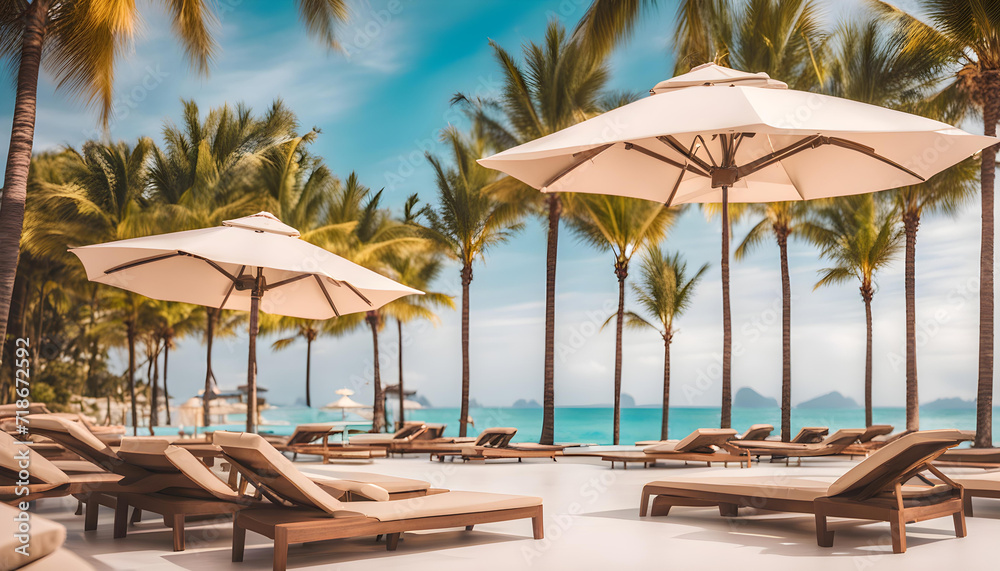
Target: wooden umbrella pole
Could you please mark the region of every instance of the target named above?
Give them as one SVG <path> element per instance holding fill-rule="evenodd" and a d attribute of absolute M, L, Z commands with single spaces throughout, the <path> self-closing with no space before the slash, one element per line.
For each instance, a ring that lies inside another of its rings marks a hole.
<path fill-rule="evenodd" d="M 246 431 L 250 433 L 257 433 L 257 387 L 256 380 L 257 376 L 256 357 L 256 340 L 259 323 L 259 305 L 263 290 L 262 270 L 258 268 L 251 295 L 249 334 L 248 374 L 247 391 L 248 395 Z"/>

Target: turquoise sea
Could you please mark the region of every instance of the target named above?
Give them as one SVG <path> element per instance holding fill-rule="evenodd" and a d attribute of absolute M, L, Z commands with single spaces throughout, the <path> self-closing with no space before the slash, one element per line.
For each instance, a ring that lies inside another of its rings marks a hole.
<path fill-rule="evenodd" d="M 585 408 L 558 407 L 555 412 L 556 441 L 609 445 L 612 441 L 612 408 Z M 542 419 L 542 408 L 474 408 L 470 412 L 476 426 L 469 431 L 473 435 L 485 428 L 496 426 L 510 426 L 519 429 L 515 441 L 538 441 Z M 280 434 L 290 434 L 296 424 L 341 420 L 341 413 L 301 407 L 272 407 L 262 413 L 266 423 L 260 430 Z M 793 433 L 803 426 L 827 426 L 834 429 L 864 427 L 864 411 L 860 409 L 843 409 L 827 410 L 812 409 L 792 411 Z M 622 410 L 621 444 L 631 444 L 639 440 L 659 439 L 660 434 L 661 408 L 627 408 Z M 720 414 L 717 408 L 671 408 L 669 421 L 671 438 L 681 438 L 697 428 L 719 426 Z M 949 428 L 975 430 L 975 410 L 935 410 L 921 412 L 921 429 Z M 430 408 L 406 412 L 406 419 L 447 424 L 446 435 L 458 435 L 458 408 Z M 780 411 L 776 409 L 737 409 L 733 409 L 733 427 L 740 432 L 753 424 L 765 423 L 780 427 Z M 891 424 L 901 431 L 905 424 L 905 410 L 901 408 L 875 408 L 873 412 L 875 424 Z M 1000 442 L 1000 413 L 994 408 L 994 442 Z M 240 429 L 239 423 L 216 428 Z M 176 428 L 162 428 L 157 433 L 174 432 Z M 349 420 L 363 421 L 358 417 L 347 416 Z M 238 417 L 232 416 L 229 421 L 239 422 Z M 394 411 L 390 410 L 390 423 Z"/>

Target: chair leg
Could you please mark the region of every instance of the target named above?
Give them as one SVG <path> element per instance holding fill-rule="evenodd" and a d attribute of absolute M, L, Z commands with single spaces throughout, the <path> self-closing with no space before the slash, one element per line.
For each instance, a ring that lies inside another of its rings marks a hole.
<path fill-rule="evenodd" d="M 720 516 L 727 517 L 738 517 L 738 505 L 729 503 L 720 503 L 718 507 L 719 507 Z"/>
<path fill-rule="evenodd" d="M 669 498 L 662 496 L 655 496 L 652 501 L 652 505 L 649 511 L 649 516 L 666 516 L 668 515 L 673 504 L 670 502 Z"/>
<path fill-rule="evenodd" d="M 116 503 L 113 533 L 113 537 L 117 539 L 126 537 L 127 534 L 128 520 L 129 515 L 128 510 L 129 505 L 128 504 L 124 497 L 119 496 Z"/>
<path fill-rule="evenodd" d="M 397 548 L 400 536 L 400 533 L 392 533 L 386 535 L 386 545 L 388 551 L 395 551 Z"/>
<path fill-rule="evenodd" d="M 185 550 L 185 519 L 183 514 L 175 514 L 172 519 L 173 537 L 173 547 L 175 552 Z"/>
<path fill-rule="evenodd" d="M 650 494 L 644 487 L 642 492 L 639 513 L 640 517 L 646 517 L 648 510 L 648 506 Z"/>
<path fill-rule="evenodd" d="M 130 524 L 134 525 L 141 522 L 142 514 L 142 510 L 134 506 L 130 520 Z"/>
<path fill-rule="evenodd" d="M 973 504 L 972 500 L 972 496 L 966 492 L 963 498 L 964 514 L 969 517 L 974 517 Z"/>
<path fill-rule="evenodd" d="M 893 552 L 898 554 L 906 552 L 906 541 L 905 520 L 902 513 L 900 512 L 892 515 L 890 521 L 890 528 Z"/>
<path fill-rule="evenodd" d="M 246 529 L 240 526 L 236 520 L 238 518 L 234 518 L 232 551 L 232 562 L 242 562 L 244 555 L 246 533 Z"/>
<path fill-rule="evenodd" d="M 74 514 L 74 515 L 79 516 L 84 514 L 84 508 L 83 510 L 84 505 L 82 500 L 78 499 L 78 502 L 76 510 Z"/>
<path fill-rule="evenodd" d="M 466 531 L 471 531 L 474 529 L 474 525 L 468 525 L 464 527 Z"/>
<path fill-rule="evenodd" d="M 825 514 L 817 510 L 815 517 L 815 524 L 817 540 L 817 544 L 822 547 L 832 547 L 834 540 L 834 532 L 827 529 L 827 518 Z"/>
<path fill-rule="evenodd" d="M 539 506 L 537 515 L 532 517 L 532 523 L 533 539 L 538 540 L 544 539 L 544 534 L 543 515 L 542 508 L 543 507 Z"/>
<path fill-rule="evenodd" d="M 273 565 L 273 571 L 286 571 L 288 550 L 288 543 L 287 530 L 278 526 L 275 530 L 274 546 Z"/>
<path fill-rule="evenodd" d="M 966 524 L 964 511 L 960 511 L 953 514 L 954 524 L 956 537 L 961 538 L 967 536 Z"/>
<path fill-rule="evenodd" d="M 96 498 L 92 495 L 87 497 L 85 505 L 85 531 L 93 531 L 97 529 L 100 506 Z"/>

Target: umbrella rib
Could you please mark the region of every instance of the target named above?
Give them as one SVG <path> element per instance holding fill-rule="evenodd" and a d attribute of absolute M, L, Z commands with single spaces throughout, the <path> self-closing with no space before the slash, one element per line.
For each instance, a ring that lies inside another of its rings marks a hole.
<path fill-rule="evenodd" d="M 220 311 L 224 307 L 235 288 L 236 284 L 235 279 L 230 285 L 222 302 L 219 307 Z M 242 275 L 247 266 L 243 265 L 237 275 Z"/>
<path fill-rule="evenodd" d="M 264 289 L 265 291 L 269 290 L 301 280 L 309 277 L 316 274 L 300 274 L 300 275 L 267 285 Z"/>
<path fill-rule="evenodd" d="M 340 282 L 345 285 L 350 289 L 361 299 L 370 307 L 374 304 L 365 296 L 353 285 L 346 281 Z"/>
<path fill-rule="evenodd" d="M 910 175 L 924 182 L 925 178 L 911 170 L 875 152 L 873 148 L 846 139 L 816 135 L 802 140 L 738 168 L 740 179 L 770 165 L 804 151 L 823 145 L 831 145 L 861 153 L 889 165 Z"/>
<path fill-rule="evenodd" d="M 114 273 L 150 263 L 184 255 L 187 255 L 184 253 L 179 251 L 173 253 L 156 256 L 119 265 L 104 271 L 105 275 L 109 275 Z"/>
<path fill-rule="evenodd" d="M 580 157 L 575 162 L 548 180 L 541 188 L 545 188 L 555 183 L 586 162 L 594 158 L 608 149 L 615 145 L 612 143 L 593 148 L 589 150 L 574 154 L 573 158 Z"/>
<path fill-rule="evenodd" d="M 666 163 L 677 168 L 678 168 L 692 172 L 701 176 L 708 177 L 709 175 L 701 170 L 691 165 L 684 164 L 670 159 L 651 150 L 636 144 L 625 142 L 625 150 L 635 150 L 647 156 Z"/>
<path fill-rule="evenodd" d="M 829 144 L 862 153 L 913 176 L 923 182 L 926 180 L 924 177 L 886 157 L 884 157 L 875 152 L 874 148 L 852 141 L 844 139 L 831 137 L 827 139 Z"/>
<path fill-rule="evenodd" d="M 318 274 L 310 274 L 315 280 L 325 297 L 332 310 L 334 311 L 336 318 L 341 316 L 331 297 L 322 282 Z"/>
<path fill-rule="evenodd" d="M 681 170 L 677 179 L 665 204 L 665 208 L 670 208 L 684 176 L 685 170 Z"/>
<path fill-rule="evenodd" d="M 237 277 L 230 274 L 218 264 L 212 260 L 198 255 L 179 251 L 179 254 L 192 257 L 205 262 L 228 278 L 235 284 L 237 281 Z M 247 266 L 243 266 L 244 269 Z"/>
<path fill-rule="evenodd" d="M 713 167 L 698 157 L 692 152 L 686 149 L 673 136 L 667 135 L 669 136 L 659 136 L 655 138 L 672 148 L 686 158 L 699 166 L 703 171 L 710 172 Z M 708 151 L 706 145 L 706 153 Z M 704 141 L 702 138 L 703 144 L 704 146 Z"/>

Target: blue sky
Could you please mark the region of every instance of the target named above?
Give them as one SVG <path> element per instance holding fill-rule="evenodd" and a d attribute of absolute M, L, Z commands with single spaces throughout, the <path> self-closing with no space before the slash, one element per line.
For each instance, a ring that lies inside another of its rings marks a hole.
<path fill-rule="evenodd" d="M 118 68 L 116 115 L 109 130 L 112 138 L 133 140 L 141 134 L 158 138 L 165 120 L 179 120 L 181 99 L 194 99 L 202 109 L 242 101 L 261 112 L 277 97 L 297 113 L 303 127 L 323 130 L 314 147 L 341 178 L 354 169 L 371 188 L 383 188 L 390 204 L 397 208 L 411 192 L 431 201 L 436 191 L 422 152 L 438 150 L 437 132 L 457 117 L 448 100 L 457 91 L 488 96 L 501 89 L 488 38 L 517 54 L 523 41 L 539 41 L 550 17 L 572 27 L 586 8 L 586 0 L 519 2 L 401 1 L 392 13 L 388 1 L 354 2 L 354 19 L 340 34 L 349 55 L 330 53 L 305 36 L 291 2 L 220 0 L 219 53 L 207 78 L 191 74 L 158 4 L 142 1 L 145 24 L 135 47 Z M 529 220 L 523 233 L 476 268 L 472 291 L 472 396 L 485 405 L 505 406 L 520 398 L 541 400 L 545 236 L 538 221 Z M 979 225 L 978 205 L 972 204 L 956 219 L 926 216 L 918 237 L 917 278 L 921 397 L 924 402 L 946 396 L 974 397 L 977 360 Z M 617 302 L 611 256 L 581 244 L 566 230 L 561 236 L 557 291 L 556 402 L 562 406 L 611 402 L 615 334 L 598 330 Z M 835 390 L 862 401 L 865 311 L 854 284 L 812 291 L 821 263 L 812 248 L 794 243 L 790 251 L 793 292 L 793 403 Z M 674 406 L 718 404 L 721 337 L 718 221 L 708 222 L 696 208 L 684 213 L 663 247 L 683 251 L 691 267 L 712 264 L 687 315 L 681 318 L 672 353 Z M 778 397 L 780 382 L 780 292 L 777 247 L 769 244 L 732 269 L 732 299 L 735 348 L 733 384 Z M 461 379 L 458 312 L 445 312 L 438 326 L 414 324 L 404 342 L 407 384 L 440 406 L 457 406 Z M 875 405 L 904 405 L 902 261 L 881 274 L 875 301 Z M 612 88 L 643 91 L 671 74 L 669 42 L 674 6 L 667 1 L 611 59 Z M 371 393 L 370 335 L 362 332 L 340 339 L 322 339 L 313 346 L 314 403 L 333 401 L 335 389 L 351 385 L 363 402 Z M 79 144 L 96 133 L 96 113 L 54 88 L 51 78 L 43 77 L 40 88 L 35 151 Z M 654 332 L 627 332 L 623 388 L 641 404 L 658 402 L 662 376 L 662 341 Z M 260 381 L 275 402 L 290 402 L 302 397 L 304 342 L 279 353 L 264 352 L 260 359 Z M 197 338 L 185 340 L 171 358 L 171 392 L 181 400 L 194 394 L 204 379 L 204 349 Z M 216 344 L 215 372 L 223 388 L 245 383 L 246 338 L 243 334 Z M 382 382 L 396 383 L 395 329 L 383 333 Z M 1 124 L 9 131 L 14 90 L 8 86 L 0 95 Z M 458 294 L 457 267 L 449 267 L 436 290 Z M 825 2 L 831 23 L 857 6 L 856 2 Z M 737 241 L 747 228 L 736 228 Z"/>

